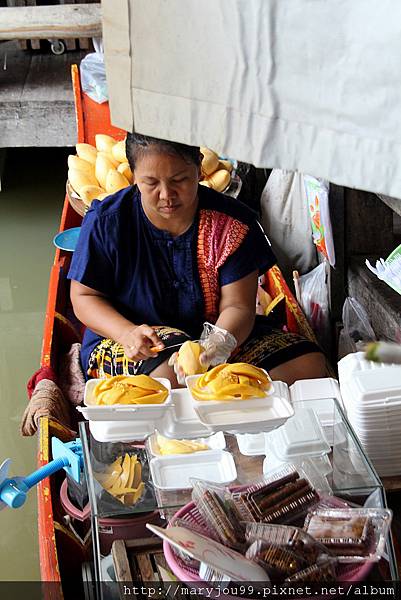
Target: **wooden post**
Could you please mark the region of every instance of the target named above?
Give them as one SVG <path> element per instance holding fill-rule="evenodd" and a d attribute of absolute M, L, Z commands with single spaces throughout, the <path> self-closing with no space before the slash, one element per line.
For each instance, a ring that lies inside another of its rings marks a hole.
<path fill-rule="evenodd" d="M 25 39 L 65 39 L 89 37 L 98 37 L 102 35 L 101 9 L 100 3 L 94 4 L 75 4 L 43 6 L 25 6 L 0 8 L 0 40 Z"/>

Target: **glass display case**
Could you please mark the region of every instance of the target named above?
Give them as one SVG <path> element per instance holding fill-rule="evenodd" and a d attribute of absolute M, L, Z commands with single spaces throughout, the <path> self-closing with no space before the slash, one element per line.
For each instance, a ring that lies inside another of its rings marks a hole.
<path fill-rule="evenodd" d="M 293 403 L 295 414 L 282 426 L 266 433 L 246 434 L 219 433 L 217 441 L 216 436 L 209 452 L 190 452 L 169 456 L 170 460 L 159 453 L 157 433 L 143 442 L 99 442 L 92 435 L 87 421 L 81 423 L 80 428 L 90 503 L 96 580 L 102 580 L 101 558 L 110 552 L 111 542 L 119 537 L 132 538 L 148 537 L 146 523 L 166 524 L 176 511 L 191 500 L 191 477 L 217 481 L 228 486 L 241 486 L 261 481 L 288 463 L 294 465 L 305 473 L 320 495 L 333 495 L 349 504 L 374 508 L 386 507 L 386 499 L 382 484 L 361 447 L 337 399 L 301 401 Z M 388 538 L 385 558 L 379 562 L 380 579 L 397 580 L 397 572 L 391 538 Z M 206 457 L 211 462 L 212 469 L 207 471 Z M 141 467 L 134 467 L 140 461 Z"/>

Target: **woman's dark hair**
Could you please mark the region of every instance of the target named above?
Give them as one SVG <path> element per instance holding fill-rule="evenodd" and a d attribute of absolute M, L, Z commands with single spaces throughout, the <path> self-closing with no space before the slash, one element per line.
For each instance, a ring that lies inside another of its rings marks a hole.
<path fill-rule="evenodd" d="M 143 155 L 150 149 L 156 149 L 164 153 L 177 155 L 185 161 L 193 163 L 197 166 L 201 163 L 200 147 L 191 146 L 184 144 L 160 139 L 133 132 L 127 134 L 126 143 L 126 155 L 132 171 L 135 169 L 135 165 L 139 158 Z"/>

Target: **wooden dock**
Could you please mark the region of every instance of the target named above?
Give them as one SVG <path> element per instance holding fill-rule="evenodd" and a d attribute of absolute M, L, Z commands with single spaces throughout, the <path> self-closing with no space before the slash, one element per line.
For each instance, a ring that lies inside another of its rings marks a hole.
<path fill-rule="evenodd" d="M 0 148 L 32 146 L 73 146 L 76 141 L 76 129 L 74 103 L 70 72 L 72 63 L 79 63 L 85 54 L 81 51 L 68 52 L 59 56 L 43 51 L 28 52 L 20 49 L 17 41 L 0 42 Z"/>
<path fill-rule="evenodd" d="M 101 4 L 95 0 L 60 0 L 50 5 L 37 5 L 36 0 L 0 0 L 0 125 L 1 131 L 0 148 L 27 146 L 73 146 L 76 140 L 75 111 L 70 72 L 72 63 L 79 63 L 85 53 L 80 50 L 63 54 L 64 49 L 71 50 L 77 47 L 88 50 L 90 43 L 90 38 L 100 36 L 102 31 L 101 18 Z M 46 45 L 48 39 L 55 54 L 43 49 L 41 41 Z M 33 49 L 34 53 L 23 51 L 20 47 Z"/>

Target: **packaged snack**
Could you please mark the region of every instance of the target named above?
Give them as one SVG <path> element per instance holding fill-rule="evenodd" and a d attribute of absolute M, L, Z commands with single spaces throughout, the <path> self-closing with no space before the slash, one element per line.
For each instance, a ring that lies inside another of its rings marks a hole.
<path fill-rule="evenodd" d="M 306 559 L 287 547 L 271 543 L 261 540 L 257 540 L 249 547 L 246 553 L 246 558 L 257 562 L 261 567 L 265 569 L 272 581 L 283 581 L 284 578 L 294 574 L 305 569 L 309 564 Z"/>
<path fill-rule="evenodd" d="M 332 558 L 327 558 L 317 563 L 307 567 L 307 568 L 285 578 L 284 583 L 311 582 L 321 583 L 322 582 L 336 581 L 336 566 L 337 562 L 336 559 L 331 557 Z"/>
<path fill-rule="evenodd" d="M 286 547 L 304 558 L 309 565 L 316 563 L 320 557 L 326 557 L 330 554 L 327 548 L 303 530 L 297 527 L 285 525 L 275 525 L 263 523 L 247 523 L 245 533 L 246 541 L 250 544 L 258 540 Z"/>
<path fill-rule="evenodd" d="M 309 513 L 306 519 L 304 527 L 305 531 L 327 547 L 341 562 L 378 561 L 383 553 L 387 534 L 392 518 L 392 512 L 387 509 L 363 508 L 349 508 L 347 509 L 317 509 Z"/>
<path fill-rule="evenodd" d="M 232 495 L 235 503 L 244 520 L 271 523 L 277 523 L 290 522 L 297 518 L 318 501 L 318 495 L 306 477 L 301 477 L 297 470 L 290 467 L 273 476 L 270 480 L 250 488 L 244 492 L 238 492 Z"/>
<path fill-rule="evenodd" d="M 200 513 L 206 522 L 209 529 L 215 532 L 219 541 L 228 546 L 240 550 L 243 548 L 245 540 L 244 532 L 244 528 L 241 523 L 241 517 L 231 499 L 229 491 L 224 488 L 208 483 L 201 481 L 195 481 L 193 487 L 192 497 Z"/>

